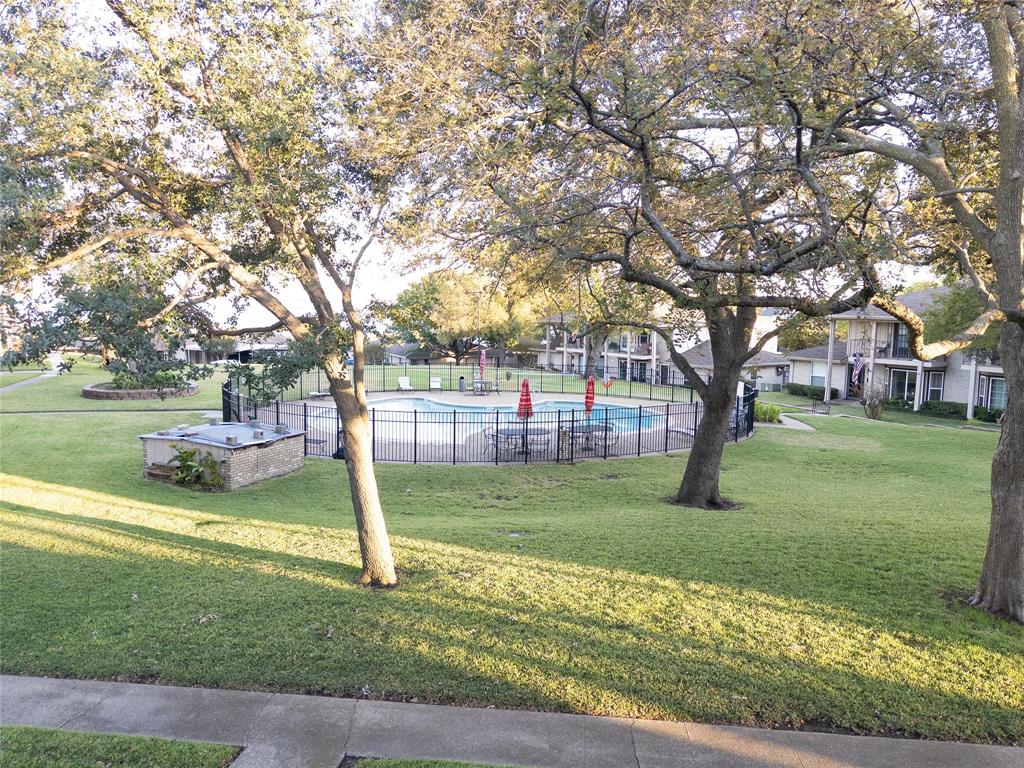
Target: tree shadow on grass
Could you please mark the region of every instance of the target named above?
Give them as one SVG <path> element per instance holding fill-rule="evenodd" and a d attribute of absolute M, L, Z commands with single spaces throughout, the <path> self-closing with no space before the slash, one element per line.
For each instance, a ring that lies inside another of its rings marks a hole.
<path fill-rule="evenodd" d="M 334 558 L 346 549 L 327 539 L 307 555 L 283 552 L 113 520 L 7 505 L 4 594 L 4 671 L 336 694 L 767 725 L 834 727 L 854 730 L 1010 742 L 1024 737 L 1024 713 L 1007 697 L 951 679 L 949 668 L 932 684 L 926 674 L 902 674 L 898 663 L 925 664 L 931 657 L 882 643 L 877 652 L 903 656 L 874 670 L 857 669 L 858 658 L 769 645 L 807 636 L 846 643 L 853 627 L 844 616 L 811 614 L 775 595 L 743 593 L 706 583 L 675 585 L 595 568 L 416 541 L 418 566 L 400 590 L 380 593 L 351 585 L 357 568 Z M 763 638 L 743 636 L 757 616 L 764 617 Z M 938 654 L 933 659 L 947 666 L 957 661 Z M 941 690 L 957 683 L 963 691 Z"/>

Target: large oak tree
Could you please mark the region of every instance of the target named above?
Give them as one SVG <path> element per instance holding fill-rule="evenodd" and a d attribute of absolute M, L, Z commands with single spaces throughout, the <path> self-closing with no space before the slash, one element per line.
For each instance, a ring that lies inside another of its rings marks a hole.
<path fill-rule="evenodd" d="M 367 89 L 360 77 L 355 29 L 344 4 L 243 0 L 154 3 L 109 0 L 97 16 L 93 4 L 42 2 L 9 8 L 3 19 L 2 66 L 6 77 L 0 109 L 5 199 L 3 273 L 5 281 L 27 280 L 40 273 L 111 256 L 123 248 L 148 249 L 150 257 L 175 265 L 168 303 L 143 322 L 156 325 L 186 304 L 199 309 L 210 295 L 233 296 L 264 308 L 268 322 L 258 330 L 283 329 L 325 371 L 342 423 L 347 471 L 362 560 L 361 583 L 386 586 L 397 582 L 373 467 L 363 374 L 364 322 L 353 300 L 353 284 L 364 253 L 389 217 L 392 181 L 369 165 L 363 150 L 368 141 L 353 118 Z M 305 301 L 289 307 L 280 288 L 291 280 L 301 285 Z M 345 366 L 343 348 L 354 349 L 354 366 Z M 206 327 L 211 334 L 243 331 Z"/>

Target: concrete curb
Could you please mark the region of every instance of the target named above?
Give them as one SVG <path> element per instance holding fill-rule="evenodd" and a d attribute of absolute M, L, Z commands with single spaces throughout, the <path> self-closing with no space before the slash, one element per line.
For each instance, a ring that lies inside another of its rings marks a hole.
<path fill-rule="evenodd" d="M 0 723 L 217 742 L 244 747 L 232 768 L 336 768 L 346 756 L 428 758 L 539 768 L 964 768 L 1021 768 L 1024 764 L 1024 748 L 746 728 L 675 722 L 415 704 L 270 693 L 102 682 L 0 675 Z"/>

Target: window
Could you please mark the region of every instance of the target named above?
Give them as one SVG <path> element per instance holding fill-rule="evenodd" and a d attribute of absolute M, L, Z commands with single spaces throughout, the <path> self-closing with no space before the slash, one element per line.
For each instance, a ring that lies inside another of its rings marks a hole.
<path fill-rule="evenodd" d="M 619 348 L 624 351 L 628 348 L 629 342 L 629 334 L 621 334 L 619 338 Z"/>
<path fill-rule="evenodd" d="M 892 357 L 896 358 L 909 358 L 908 334 L 908 330 L 905 325 L 901 324 L 897 326 L 893 341 Z"/>
<path fill-rule="evenodd" d="M 810 382 L 811 386 L 820 387 L 824 388 L 826 380 L 827 362 L 825 361 L 813 361 L 812 366 Z"/>
<path fill-rule="evenodd" d="M 671 380 L 669 372 L 669 366 L 666 364 L 660 364 L 660 383 L 665 384 L 671 383 Z"/>
<path fill-rule="evenodd" d="M 638 337 L 638 344 L 650 344 L 650 335 L 647 333 L 641 333 Z"/>
<path fill-rule="evenodd" d="M 627 369 L 626 362 L 623 358 L 618 361 L 618 378 L 625 379 L 627 374 Z"/>
<path fill-rule="evenodd" d="M 944 372 L 938 371 L 933 371 L 928 373 L 928 383 L 926 400 L 931 401 L 941 401 L 943 394 Z"/>
<path fill-rule="evenodd" d="M 1005 379 L 993 377 L 989 379 L 988 398 L 988 408 L 1005 410 L 1007 402 L 1007 395 Z"/>
<path fill-rule="evenodd" d="M 916 392 L 916 371 L 897 369 L 891 369 L 890 376 L 889 398 L 896 400 L 904 400 L 909 402 L 913 402 Z"/>

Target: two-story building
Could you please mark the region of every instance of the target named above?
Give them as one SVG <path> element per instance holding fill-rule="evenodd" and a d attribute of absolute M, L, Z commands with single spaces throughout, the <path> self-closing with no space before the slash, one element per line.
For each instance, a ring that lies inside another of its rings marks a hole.
<path fill-rule="evenodd" d="M 859 398 L 870 382 L 882 381 L 889 399 L 906 401 L 916 411 L 927 401 L 950 401 L 967 404 L 968 418 L 973 417 L 976 406 L 1003 410 L 1006 404 L 1006 388 L 1002 369 L 995 354 L 956 352 L 927 361 L 915 360 L 909 348 L 907 327 L 893 316 L 873 305 L 829 316 L 830 330 L 828 344 L 788 353 L 792 382 L 824 387 L 829 401 L 831 388 L 837 390 L 839 399 Z M 913 292 L 897 298 L 917 314 L 925 313 L 937 300 L 948 292 L 949 288 L 935 288 Z M 836 340 L 836 325 L 839 321 L 848 323 L 847 340 Z"/>
<path fill-rule="evenodd" d="M 675 365 L 666 343 L 659 333 L 645 328 L 631 327 L 616 328 L 602 340 L 597 348 L 582 335 L 571 332 L 575 318 L 568 313 L 543 318 L 540 322 L 542 340 L 531 345 L 540 367 L 572 373 L 581 373 L 587 369 L 589 354 L 598 356 L 592 368 L 598 375 L 618 379 L 659 384 L 685 383 L 685 376 Z M 777 347 L 773 338 L 763 351 L 753 358 L 744 369 L 744 375 L 757 379 L 759 387 L 778 390 L 787 379 L 789 361 L 777 353 Z M 712 368 L 707 328 L 690 329 L 684 334 L 666 325 L 661 330 L 671 333 L 674 345 L 702 376 L 709 376 Z M 754 333 L 755 340 L 777 325 L 777 317 L 769 310 L 758 317 Z"/>

